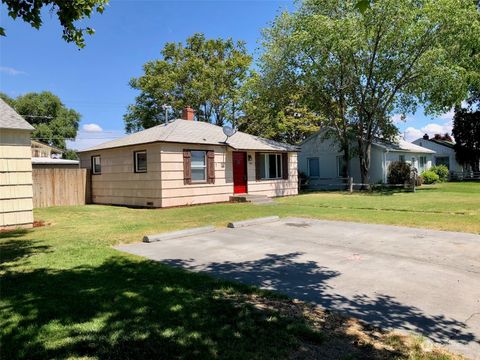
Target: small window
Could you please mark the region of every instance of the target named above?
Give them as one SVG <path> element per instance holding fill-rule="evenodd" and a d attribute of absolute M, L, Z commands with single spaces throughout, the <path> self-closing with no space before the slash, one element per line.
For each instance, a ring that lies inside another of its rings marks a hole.
<path fill-rule="evenodd" d="M 319 159 L 317 158 L 309 158 L 308 161 L 308 173 L 310 177 L 318 177 L 320 176 L 319 169 Z"/>
<path fill-rule="evenodd" d="M 440 156 L 435 158 L 435 165 L 439 166 L 440 165 L 445 165 L 449 170 L 450 161 L 448 156 Z"/>
<path fill-rule="evenodd" d="M 206 181 L 206 151 L 195 151 L 191 150 L 191 176 L 192 182 L 202 182 Z"/>
<path fill-rule="evenodd" d="M 261 179 L 278 179 L 282 178 L 282 154 L 260 154 L 260 173 Z"/>
<path fill-rule="evenodd" d="M 425 169 L 427 163 L 426 156 L 420 156 L 419 159 L 419 172 L 423 172 Z"/>
<path fill-rule="evenodd" d="M 346 165 L 345 161 L 344 156 L 337 156 L 337 176 L 340 177 L 346 177 L 347 173 Z"/>
<path fill-rule="evenodd" d="M 98 175 L 96 174 L 101 174 L 101 157 L 99 156 L 92 156 L 92 174 Z"/>
<path fill-rule="evenodd" d="M 146 151 L 137 151 L 135 152 L 134 153 L 134 172 L 139 173 L 147 172 L 147 155 Z"/>
<path fill-rule="evenodd" d="M 399 155 L 399 161 L 401 162 L 405 162 L 405 156 L 403 155 Z"/>

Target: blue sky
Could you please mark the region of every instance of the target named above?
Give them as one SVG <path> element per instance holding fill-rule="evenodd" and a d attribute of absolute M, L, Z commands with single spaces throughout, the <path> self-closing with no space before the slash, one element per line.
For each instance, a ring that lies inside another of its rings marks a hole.
<path fill-rule="evenodd" d="M 0 20 L 7 33 L 7 38 L 0 38 L 0 90 L 14 97 L 27 92 L 48 90 L 58 95 L 67 106 L 73 108 L 83 115 L 77 140 L 69 145 L 77 150 L 124 134 L 123 116 L 128 105 L 134 102 L 136 92 L 128 86 L 129 79 L 142 74 L 142 65 L 146 62 L 159 57 L 161 49 L 166 42 L 181 41 L 196 32 L 203 32 L 208 37 L 231 37 L 236 40 L 245 40 L 250 53 L 256 53 L 262 29 L 267 26 L 279 11 L 293 9 L 293 2 L 285 0 L 204 1 L 142 1 L 112 0 L 103 15 L 96 14 L 84 23 L 97 31 L 95 35 L 87 38 L 87 46 L 79 51 L 75 45 L 65 43 L 61 38 L 61 29 L 55 16 L 44 11 L 44 24 L 39 31 L 20 20 L 12 21 L 5 13 L 5 5 L 0 5 Z M 425 132 L 433 133 L 451 131 L 451 112 L 434 120 L 420 114 L 408 116 L 406 121 L 398 124 L 401 131 L 405 131 L 408 140 L 416 138 Z"/>

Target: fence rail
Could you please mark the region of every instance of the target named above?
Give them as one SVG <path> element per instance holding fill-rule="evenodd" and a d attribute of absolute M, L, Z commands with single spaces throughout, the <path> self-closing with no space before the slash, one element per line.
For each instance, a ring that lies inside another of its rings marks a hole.
<path fill-rule="evenodd" d="M 32 173 L 33 181 L 33 206 L 36 208 L 42 207 L 76 205 L 83 205 L 90 202 L 90 176 L 86 169 L 33 169 Z"/>
<path fill-rule="evenodd" d="M 480 180 L 480 172 L 469 171 L 457 172 L 452 172 L 454 171 L 450 172 L 450 176 L 452 180 Z"/>

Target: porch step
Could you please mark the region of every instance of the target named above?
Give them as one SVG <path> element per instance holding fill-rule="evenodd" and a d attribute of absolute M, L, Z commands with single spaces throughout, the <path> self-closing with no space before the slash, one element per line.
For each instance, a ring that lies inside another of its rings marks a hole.
<path fill-rule="evenodd" d="M 230 197 L 230 201 L 233 202 L 249 202 L 253 204 L 260 205 L 273 205 L 277 204 L 271 198 L 264 195 L 258 195 L 242 194 L 238 194 Z"/>

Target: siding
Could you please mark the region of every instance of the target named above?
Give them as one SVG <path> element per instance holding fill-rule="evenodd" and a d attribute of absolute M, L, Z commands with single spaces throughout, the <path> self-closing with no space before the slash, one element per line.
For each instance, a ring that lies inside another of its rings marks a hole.
<path fill-rule="evenodd" d="M 232 151 L 228 147 L 217 145 L 205 145 L 166 143 L 103 150 L 81 154 L 81 168 L 91 168 L 91 155 L 101 155 L 102 175 L 92 175 L 92 203 L 146 206 L 146 202 L 153 202 L 153 207 L 164 207 L 179 206 L 228 201 L 233 192 Z M 289 153 L 289 180 L 266 180 L 256 181 L 255 176 L 255 152 L 248 152 L 252 159 L 247 165 L 249 193 L 270 196 L 277 196 L 294 195 L 298 193 L 297 166 L 297 153 Z M 183 168 L 183 149 L 196 150 L 214 150 L 215 184 L 199 183 L 184 185 Z M 133 151 L 147 149 L 147 162 L 148 172 L 137 174 L 133 172 Z"/>
<path fill-rule="evenodd" d="M 31 227 L 33 222 L 33 207 L 32 198 L 33 194 L 32 185 L 32 173 L 30 139 L 30 131 L 25 131 L 2 129 L 0 132 L 0 228 Z"/>
<path fill-rule="evenodd" d="M 435 157 L 449 157 L 450 171 L 459 172 L 463 171 L 463 166 L 456 161 L 456 157 L 455 150 L 446 146 L 430 141 L 421 138 L 413 141 L 413 145 L 414 144 L 427 148 L 436 152 L 432 157 L 432 165 L 435 165 Z"/>

